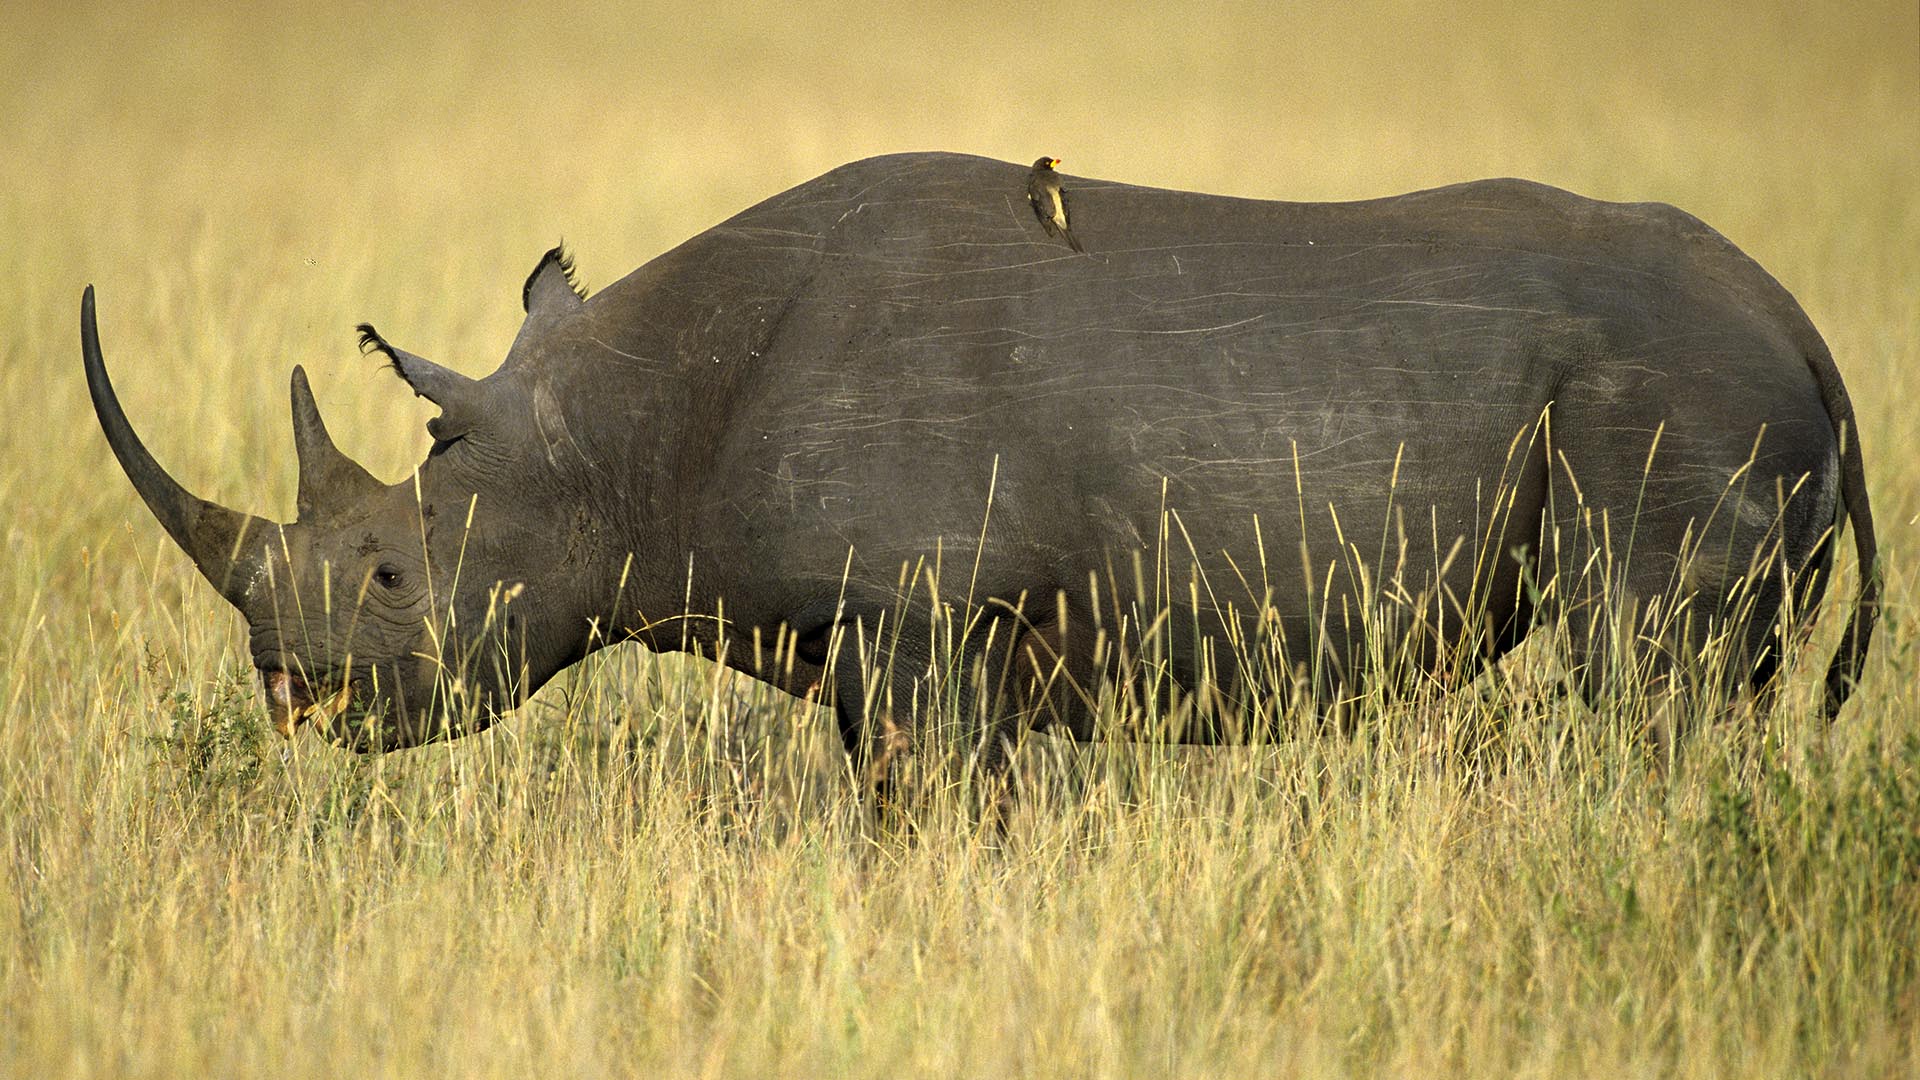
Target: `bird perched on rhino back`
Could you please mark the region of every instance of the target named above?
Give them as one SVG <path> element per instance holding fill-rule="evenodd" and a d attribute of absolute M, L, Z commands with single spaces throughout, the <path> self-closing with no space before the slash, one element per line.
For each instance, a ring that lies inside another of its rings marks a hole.
<path fill-rule="evenodd" d="M 1066 241 L 1073 251 L 1083 253 L 1085 249 L 1069 229 L 1069 199 L 1055 168 L 1062 160 L 1044 155 L 1033 164 L 1028 183 L 1027 196 L 1037 217 L 1048 236 Z"/>

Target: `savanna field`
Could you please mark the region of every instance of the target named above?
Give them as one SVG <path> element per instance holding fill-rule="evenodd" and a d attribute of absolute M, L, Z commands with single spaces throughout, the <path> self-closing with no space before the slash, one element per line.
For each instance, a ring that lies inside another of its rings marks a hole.
<path fill-rule="evenodd" d="M 755 13 L 698 4 L 553 9 L 290 5 L 266 11 L 17 3 L 0 10 L 0 520 L 0 1074 L 19 1076 L 1903 1076 L 1920 1074 L 1920 454 L 1920 15 L 1910 3 L 1415 7 L 1368 1 L 1327 13 L 1275 6 L 956 5 L 936 13 L 808 2 Z M 564 235 L 594 289 L 739 209 L 851 159 L 912 148 L 1065 159 L 1068 173 L 1278 200 L 1365 198 L 1489 175 L 1522 175 L 1601 198 L 1673 202 L 1725 233 L 1795 294 L 1832 347 L 1857 407 L 1887 586 L 1879 633 L 1859 691 L 1835 723 L 1819 717 L 1819 681 L 1856 579 L 1849 541 L 1825 614 L 1772 713 L 1705 725 L 1662 754 L 1643 738 L 1644 716 L 1553 693 L 1550 650 L 1525 650 L 1466 692 L 1368 698 L 1350 729 L 1221 750 L 1030 740 L 1016 765 L 1022 793 L 1002 827 L 980 828 L 965 795 L 937 788 L 892 817 L 862 807 L 829 714 L 705 662 L 612 648 L 561 676 L 509 722 L 468 740 L 368 760 L 271 733 L 239 618 L 168 541 L 114 462 L 88 404 L 78 356 L 79 295 L 96 285 L 104 349 L 130 417 L 160 461 L 201 496 L 286 521 L 294 516 L 287 373 L 305 363 L 335 438 L 382 480 L 400 480 L 424 457 L 430 407 L 354 347 L 357 321 L 474 376 L 493 370 L 521 321 L 519 286 L 539 254 Z"/>

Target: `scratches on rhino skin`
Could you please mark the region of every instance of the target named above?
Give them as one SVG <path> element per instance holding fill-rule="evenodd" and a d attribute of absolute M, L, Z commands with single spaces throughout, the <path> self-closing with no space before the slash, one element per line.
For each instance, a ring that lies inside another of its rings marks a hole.
<path fill-rule="evenodd" d="M 542 379 L 535 385 L 533 415 L 536 428 L 541 438 L 549 465 L 558 469 L 560 463 L 556 451 L 564 444 L 590 471 L 598 468 L 574 438 L 567 424 L 562 410 L 548 380 Z"/>

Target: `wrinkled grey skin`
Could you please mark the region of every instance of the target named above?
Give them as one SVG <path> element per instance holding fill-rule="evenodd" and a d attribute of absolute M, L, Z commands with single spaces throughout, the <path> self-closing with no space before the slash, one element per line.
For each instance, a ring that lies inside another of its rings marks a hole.
<path fill-rule="evenodd" d="M 416 479 L 382 486 L 332 447 L 297 368 L 293 408 L 301 468 L 299 521 L 284 527 L 201 502 L 174 485 L 140 447 L 106 384 L 88 289 L 82 328 L 90 384 L 109 442 L 164 526 L 248 621 L 255 661 L 283 722 L 348 683 L 352 699 L 326 730 L 358 750 L 388 750 L 480 729 L 600 644 L 629 639 L 712 654 L 798 694 L 818 684 L 832 648 L 843 648 L 832 695 L 851 751 L 908 712 L 927 653 L 924 605 L 908 605 L 893 683 L 868 696 L 853 651 L 897 618 L 901 565 L 941 557 L 949 603 L 971 596 L 1002 618 L 963 643 L 1005 687 L 982 712 L 1005 732 L 1052 720 L 1092 737 L 1085 696 L 1111 668 L 1094 660 L 1094 620 L 1154 599 L 1131 592 L 1136 561 L 1171 584 L 1170 673 L 1191 685 L 1199 638 L 1277 631 L 1324 703 L 1365 683 L 1361 609 L 1417 669 L 1496 658 L 1544 614 L 1564 618 L 1583 690 L 1604 693 L 1598 613 L 1684 597 L 1701 618 L 1646 645 L 1657 667 L 1698 652 L 1711 628 L 1732 629 L 1737 664 L 1707 679 L 1714 694 L 1767 687 L 1779 658 L 1776 615 L 1788 587 L 1818 597 L 1835 525 L 1851 519 L 1865 585 L 1827 683 L 1829 713 L 1843 702 L 1864 658 L 1876 608 L 1875 545 L 1848 400 L 1829 351 L 1787 291 L 1718 234 L 1671 206 L 1596 202 L 1538 184 L 1500 179 L 1351 204 L 1268 203 L 1073 179 L 1076 227 L 1087 256 L 1046 238 L 1025 203 L 1026 167 L 945 153 L 861 160 L 786 192 L 702 233 L 583 301 L 552 253 L 527 283 L 527 322 L 497 372 L 471 381 L 373 338 L 410 385 L 443 408 Z M 748 642 L 798 635 L 790 667 L 762 671 Z M 1578 572 L 1610 536 L 1610 593 Z M 1222 734 L 1202 723 L 1173 736 L 1203 741 Z M 1197 611 L 1186 584 L 1205 579 Z"/>

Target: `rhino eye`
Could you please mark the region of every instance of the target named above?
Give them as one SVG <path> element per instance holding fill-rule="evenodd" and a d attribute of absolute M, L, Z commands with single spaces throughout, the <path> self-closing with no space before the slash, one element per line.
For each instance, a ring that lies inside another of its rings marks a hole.
<path fill-rule="evenodd" d="M 372 577 L 374 583 L 384 589 L 395 589 L 401 584 L 402 578 L 401 570 L 391 564 L 381 563 L 374 571 Z"/>

